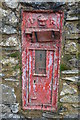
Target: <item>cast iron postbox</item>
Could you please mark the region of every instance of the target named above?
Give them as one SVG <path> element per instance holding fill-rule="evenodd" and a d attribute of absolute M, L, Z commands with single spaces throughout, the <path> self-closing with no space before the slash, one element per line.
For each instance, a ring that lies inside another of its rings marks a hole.
<path fill-rule="evenodd" d="M 62 22 L 63 16 L 62 12 L 44 11 L 22 11 L 22 95 L 23 109 L 34 109 L 56 111 L 57 107 L 58 94 L 59 78 L 60 56 L 61 54 L 61 48 L 62 30 Z"/>

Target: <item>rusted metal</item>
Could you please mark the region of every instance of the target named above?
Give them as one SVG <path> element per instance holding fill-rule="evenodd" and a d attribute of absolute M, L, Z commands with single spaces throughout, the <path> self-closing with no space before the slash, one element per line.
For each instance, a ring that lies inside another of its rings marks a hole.
<path fill-rule="evenodd" d="M 62 31 L 62 22 L 63 16 L 62 12 L 57 12 L 53 13 L 52 11 L 45 12 L 47 11 L 34 11 L 32 12 L 22 11 L 22 93 L 23 109 L 34 109 L 45 110 L 56 111 L 57 109 L 58 94 L 59 76 L 59 69 L 60 63 L 61 49 Z"/>

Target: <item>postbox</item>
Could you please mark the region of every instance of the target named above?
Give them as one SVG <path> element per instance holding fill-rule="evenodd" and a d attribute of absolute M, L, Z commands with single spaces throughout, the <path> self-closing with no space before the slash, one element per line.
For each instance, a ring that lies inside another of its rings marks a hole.
<path fill-rule="evenodd" d="M 62 27 L 63 13 L 59 11 L 57 12 L 50 11 L 46 10 L 28 11 L 23 10 L 22 13 L 22 97 L 23 109 L 32 109 L 43 110 L 56 111 L 57 109 L 58 95 L 59 77 L 60 62 L 61 50 L 62 31 Z"/>

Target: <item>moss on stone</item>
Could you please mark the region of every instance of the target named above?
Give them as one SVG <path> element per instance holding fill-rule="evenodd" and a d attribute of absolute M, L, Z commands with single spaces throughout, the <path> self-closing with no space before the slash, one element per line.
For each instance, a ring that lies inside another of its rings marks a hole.
<path fill-rule="evenodd" d="M 60 71 L 69 70 L 70 70 L 70 68 L 67 64 L 63 63 L 60 65 Z"/>
<path fill-rule="evenodd" d="M 9 55 L 11 57 L 19 57 L 19 52 L 17 51 Z"/>
<path fill-rule="evenodd" d="M 20 68 L 19 64 L 16 65 L 16 67 L 15 65 L 13 69 L 15 70 Z"/>
<path fill-rule="evenodd" d="M 70 54 L 64 54 L 63 60 L 64 59 L 66 61 L 67 61 L 71 59 L 72 59 L 72 55 Z"/>

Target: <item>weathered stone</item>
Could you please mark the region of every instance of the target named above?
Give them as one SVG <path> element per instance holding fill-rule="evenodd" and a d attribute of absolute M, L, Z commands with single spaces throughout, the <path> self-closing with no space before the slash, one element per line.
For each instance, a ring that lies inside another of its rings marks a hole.
<path fill-rule="evenodd" d="M 16 97 L 14 93 L 6 93 L 2 94 L 2 103 L 5 104 L 12 104 L 16 103 Z"/>
<path fill-rule="evenodd" d="M 59 110 L 59 113 L 66 112 L 67 110 L 67 108 L 63 106 L 61 106 Z"/>
<path fill-rule="evenodd" d="M 80 33 L 80 29 L 77 27 L 78 23 L 73 24 L 75 23 L 71 22 L 68 22 L 70 23 L 66 23 L 65 26 L 65 30 L 67 34 L 70 33 L 71 34 L 75 34 Z"/>
<path fill-rule="evenodd" d="M 63 97 L 60 99 L 60 102 L 67 103 L 79 103 L 80 101 L 80 96 L 74 95 L 75 96 L 71 95 L 67 95 Z"/>
<path fill-rule="evenodd" d="M 18 0 L 5 0 L 6 6 L 8 6 L 8 7 L 13 9 L 16 8 L 17 8 L 18 4 Z"/>
<path fill-rule="evenodd" d="M 69 2 L 68 4 L 68 8 L 70 5 L 70 8 L 72 8 L 74 6 L 75 7 L 79 5 L 74 3 L 76 2 L 75 1 L 77 2 L 77 0 L 75 0 L 73 1 L 75 2 Z M 72 10 L 72 9 L 69 9 L 71 10 Z"/>
<path fill-rule="evenodd" d="M 5 93 L 14 93 L 14 88 L 12 88 L 4 84 L 1 84 L 2 88 L 2 92 Z"/>
<path fill-rule="evenodd" d="M 17 71 L 13 71 L 12 75 L 15 76 L 21 75 L 20 74 L 20 69 L 17 68 Z M 16 81 L 18 81 L 17 79 Z"/>
<path fill-rule="evenodd" d="M 18 18 L 16 16 L 14 12 L 11 12 L 11 13 L 7 15 L 7 16 L 2 18 L 3 21 L 2 22 L 6 24 L 9 24 L 13 26 L 16 26 L 18 22 Z"/>
<path fill-rule="evenodd" d="M 13 114 L 13 119 L 17 118 L 16 119 L 22 118 L 20 117 L 22 116 L 15 114 Z"/>
<path fill-rule="evenodd" d="M 74 52 L 76 53 L 78 51 L 78 47 L 76 43 L 71 41 L 68 41 L 65 46 L 65 52 L 71 53 L 75 53 Z"/>
<path fill-rule="evenodd" d="M 45 113 L 44 112 L 42 116 L 48 119 L 51 119 L 56 118 L 54 119 L 58 118 L 61 118 L 61 116 L 57 114 L 53 113 L 55 114 L 46 112 Z"/>
<path fill-rule="evenodd" d="M 80 117 L 79 113 L 75 114 L 68 114 L 63 117 L 66 118 L 72 118 L 70 119 L 74 118 L 78 118 L 76 119 L 78 120 Z"/>
<path fill-rule="evenodd" d="M 7 64 L 3 69 L 2 67 L 2 70 L 5 75 L 6 76 L 2 76 L 4 77 L 6 81 L 17 82 L 19 82 L 18 77 L 20 74 L 20 69 L 16 69 L 16 65 L 9 65 L 7 69 L 6 68 Z M 15 68 L 15 72 L 14 70 Z M 10 73 L 11 73 L 11 74 L 10 75 Z M 16 77 L 17 77 L 17 78 L 16 79 Z"/>
<path fill-rule="evenodd" d="M 2 65 L 3 64 L 7 64 L 11 63 L 12 64 L 16 64 L 14 65 L 18 64 L 18 60 L 17 60 L 14 58 L 9 57 L 9 59 L 6 58 L 6 59 L 1 60 Z"/>
<path fill-rule="evenodd" d="M 13 34 L 17 33 L 16 29 L 11 26 L 5 25 L 1 27 L 0 32 L 3 34 Z"/>
<path fill-rule="evenodd" d="M 73 17 L 67 16 L 67 19 L 65 20 L 70 21 L 79 20 L 80 18 L 78 17 Z"/>
<path fill-rule="evenodd" d="M 0 9 L 0 13 L 1 19 L 0 17 L 1 21 L 3 16 L 5 17 L 6 15 L 7 17 L 8 11 L 1 8 Z"/>
<path fill-rule="evenodd" d="M 0 21 L 0 34 L 2 31 L 2 21 Z"/>
<path fill-rule="evenodd" d="M 6 81 L 16 82 L 20 81 L 12 78 L 11 78 L 5 78 Z"/>
<path fill-rule="evenodd" d="M 5 118 L 9 119 L 10 118 L 11 120 L 15 120 L 13 119 L 17 120 L 21 118 L 21 116 L 16 114 L 11 114 L 13 113 L 9 114 L 5 113 L 7 114 L 3 114 L 2 118 L 3 118 L 7 119 Z"/>
<path fill-rule="evenodd" d="M 3 24 L 9 24 L 15 27 L 16 26 L 18 22 L 18 18 L 16 17 L 15 13 L 10 10 L 5 10 L 1 8 L 0 9 L 0 13 L 1 13 L 0 17 L 1 15 L 0 20 Z"/>
<path fill-rule="evenodd" d="M 12 47 L 2 47 L 2 51 L 14 51 L 12 50 L 17 51 L 19 50 L 19 46 L 15 47 L 16 46 Z"/>
<path fill-rule="evenodd" d="M 75 83 L 80 82 L 79 79 L 80 79 L 79 76 L 76 76 L 72 77 L 64 77 L 61 79 L 65 80 L 75 82 Z"/>
<path fill-rule="evenodd" d="M 14 103 L 16 104 L 12 104 L 11 107 L 10 107 L 13 113 L 17 113 L 19 110 L 18 109 L 19 103 Z"/>
<path fill-rule="evenodd" d="M 63 83 L 63 88 L 60 94 L 62 96 L 63 95 L 70 94 L 74 94 L 78 91 L 77 90 L 73 88 L 69 85 L 67 83 Z"/>
<path fill-rule="evenodd" d="M 14 36 L 10 37 L 8 39 L 4 40 L 2 40 L 2 43 L 1 41 L 0 46 L 17 46 L 18 45 L 18 41 L 17 36 Z"/>
<path fill-rule="evenodd" d="M 78 40 L 80 38 L 80 34 L 71 34 L 68 30 L 66 33 L 66 39 L 69 40 Z M 74 43 L 74 42 L 73 41 L 73 43 Z"/>
<path fill-rule="evenodd" d="M 62 74 L 78 74 L 79 72 L 79 70 L 77 69 L 73 69 L 75 70 L 68 70 L 62 71 Z"/>
<path fill-rule="evenodd" d="M 27 120 L 27 119 L 25 119 L 25 117 L 21 115 L 18 114 L 13 114 L 13 113 L 5 113 L 5 114 L 2 114 L 2 116 L 0 116 L 2 118 L 4 119 L 7 120 L 7 119 L 14 120 L 15 119 L 15 120 L 20 120 L 20 119 L 23 120 L 24 119 L 24 120 Z M 22 118 L 22 119 L 21 118 Z"/>
<path fill-rule="evenodd" d="M 39 117 L 41 118 L 37 117 L 39 118 L 33 117 L 35 118 L 29 118 L 27 119 L 36 120 L 48 120 L 48 119 L 44 117 Z M 25 118 L 25 120 L 26 120 L 26 119 Z"/>
<path fill-rule="evenodd" d="M 78 59 L 77 58 L 73 58 L 69 60 L 70 66 L 77 68 L 78 66 Z"/>
<path fill-rule="evenodd" d="M 11 113 L 11 110 L 9 106 L 2 104 L 0 104 L 0 107 L 2 107 L 2 113 Z"/>
<path fill-rule="evenodd" d="M 0 111 L 0 120 L 2 120 L 2 113 Z"/>
<path fill-rule="evenodd" d="M 78 8 L 74 10 L 70 10 L 66 13 L 69 15 L 73 15 L 78 14 L 80 13 L 80 9 Z"/>
<path fill-rule="evenodd" d="M 6 74 L 0 73 L 0 77 L 4 77 L 5 75 Z"/>
<path fill-rule="evenodd" d="M 29 6 L 29 10 L 31 8 L 40 9 L 46 9 L 44 10 L 49 9 L 54 9 L 58 8 L 59 10 L 59 7 L 65 4 L 65 2 L 58 2 L 56 1 L 55 3 L 55 0 L 52 0 L 52 2 L 47 1 L 49 0 L 46 0 L 42 1 L 44 0 L 38 1 L 40 0 L 35 0 L 35 2 L 31 1 L 32 0 L 28 1 L 25 0 L 25 2 L 22 0 L 20 0 L 22 4 L 26 5 L 24 6 Z M 46 1 L 46 5 L 45 3 Z M 49 3 L 48 4 L 48 2 L 49 2 Z M 31 9 L 31 10 L 32 10 L 33 9 Z"/>
<path fill-rule="evenodd" d="M 11 104 L 16 103 L 16 96 L 14 92 L 14 88 L 12 88 L 3 84 L 1 84 L 2 88 L 2 103 L 5 104 Z"/>
<path fill-rule="evenodd" d="M 72 107 L 76 109 L 80 109 L 80 105 L 78 104 L 72 104 Z"/>

